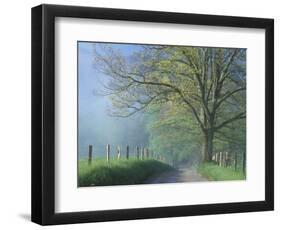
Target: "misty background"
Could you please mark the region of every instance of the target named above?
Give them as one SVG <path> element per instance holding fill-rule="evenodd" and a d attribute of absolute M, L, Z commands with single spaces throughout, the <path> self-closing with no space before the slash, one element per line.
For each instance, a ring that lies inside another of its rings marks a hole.
<path fill-rule="evenodd" d="M 99 71 L 94 68 L 93 57 L 93 43 L 87 42 L 78 42 L 78 153 L 80 159 L 87 157 L 89 144 L 93 145 L 93 152 L 94 156 L 105 156 L 106 143 L 111 145 L 111 153 L 114 157 L 118 144 L 121 148 L 121 153 L 123 155 L 127 144 L 130 146 L 130 154 L 134 154 L 136 146 L 147 146 L 149 135 L 146 129 L 146 125 L 144 115 L 143 113 L 139 113 L 127 118 L 111 117 L 108 112 L 112 106 L 109 97 L 101 95 L 102 89 L 106 82 L 107 77 Z M 128 56 L 133 52 L 141 48 L 135 45 L 124 45 L 113 44 L 112 46 L 120 51 L 124 56 Z"/>

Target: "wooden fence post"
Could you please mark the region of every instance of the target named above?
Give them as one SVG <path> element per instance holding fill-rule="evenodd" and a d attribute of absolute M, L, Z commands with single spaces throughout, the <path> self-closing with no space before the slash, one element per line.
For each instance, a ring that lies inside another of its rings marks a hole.
<path fill-rule="evenodd" d="M 244 151 L 242 155 L 243 156 L 243 160 L 242 164 L 243 170 L 244 175 L 246 175 L 246 154 Z"/>
<path fill-rule="evenodd" d="M 110 144 L 107 144 L 106 147 L 106 157 L 108 163 L 110 160 Z"/>
<path fill-rule="evenodd" d="M 215 158 L 216 164 L 219 164 L 218 152 L 217 154 L 216 152 Z"/>
<path fill-rule="evenodd" d="M 121 157 L 121 149 L 119 145 L 117 147 L 117 159 L 119 160 Z"/>
<path fill-rule="evenodd" d="M 140 147 L 140 160 L 142 160 L 142 147 Z"/>
<path fill-rule="evenodd" d="M 92 162 L 92 145 L 89 145 L 88 156 L 88 164 L 90 165 Z"/>
<path fill-rule="evenodd" d="M 225 167 L 228 167 L 229 165 L 229 154 L 227 151 L 225 154 Z"/>
<path fill-rule="evenodd" d="M 138 160 L 140 156 L 138 155 L 140 154 L 139 151 L 139 147 L 138 146 L 136 147 L 137 153 L 137 158 Z"/>
<path fill-rule="evenodd" d="M 222 167 L 222 152 L 219 152 L 219 166 Z"/>
<path fill-rule="evenodd" d="M 235 172 L 237 169 L 237 152 L 235 152 L 234 155 L 233 163 L 234 169 Z"/>
<path fill-rule="evenodd" d="M 127 144 L 126 149 L 126 158 L 128 161 L 129 157 L 129 146 Z"/>

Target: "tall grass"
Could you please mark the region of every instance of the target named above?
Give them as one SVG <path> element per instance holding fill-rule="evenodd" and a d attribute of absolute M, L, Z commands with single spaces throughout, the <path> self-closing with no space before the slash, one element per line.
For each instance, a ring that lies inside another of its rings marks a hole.
<path fill-rule="evenodd" d="M 91 186 L 97 186 L 118 185 L 141 184 L 149 177 L 170 170 L 174 169 L 170 166 L 161 162 L 151 159 L 139 160 L 132 158 L 128 160 L 123 159 L 117 160 L 112 160 L 109 162 L 103 159 L 97 159 L 92 161 L 91 165 L 88 165 L 88 160 L 80 160 L 78 167 L 78 187 Z"/>
<path fill-rule="evenodd" d="M 210 180 L 216 181 L 233 180 L 244 180 L 247 178 L 246 177 L 240 167 L 236 172 L 233 167 L 220 167 L 214 163 L 203 163 L 199 166 L 198 171 L 199 173 Z"/>

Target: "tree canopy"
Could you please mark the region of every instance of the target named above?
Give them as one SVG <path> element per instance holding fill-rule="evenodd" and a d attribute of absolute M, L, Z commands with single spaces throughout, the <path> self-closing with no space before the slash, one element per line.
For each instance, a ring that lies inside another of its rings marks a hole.
<path fill-rule="evenodd" d="M 166 152 L 171 159 L 184 159 L 190 155 L 197 155 L 201 152 L 201 158 L 205 161 L 211 161 L 213 152 L 222 149 L 232 149 L 245 151 L 246 102 L 246 50 L 237 48 L 219 48 L 176 46 L 142 45 L 135 52 L 125 55 L 110 44 L 95 44 L 94 61 L 95 67 L 109 78 L 103 86 L 103 93 L 111 98 L 113 108 L 110 112 L 111 116 L 128 117 L 142 111 L 147 118 L 147 128 L 150 134 L 150 145 L 157 151 Z"/>

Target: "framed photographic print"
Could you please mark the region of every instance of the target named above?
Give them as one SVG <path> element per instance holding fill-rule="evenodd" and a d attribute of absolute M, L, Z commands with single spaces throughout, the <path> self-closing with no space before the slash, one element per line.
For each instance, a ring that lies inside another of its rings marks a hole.
<path fill-rule="evenodd" d="M 49 5 L 40 5 L 32 9 L 32 221 L 44 225 L 167 217 L 274 210 L 274 159 L 274 21 L 269 19 L 206 15 L 85 7 Z"/>

